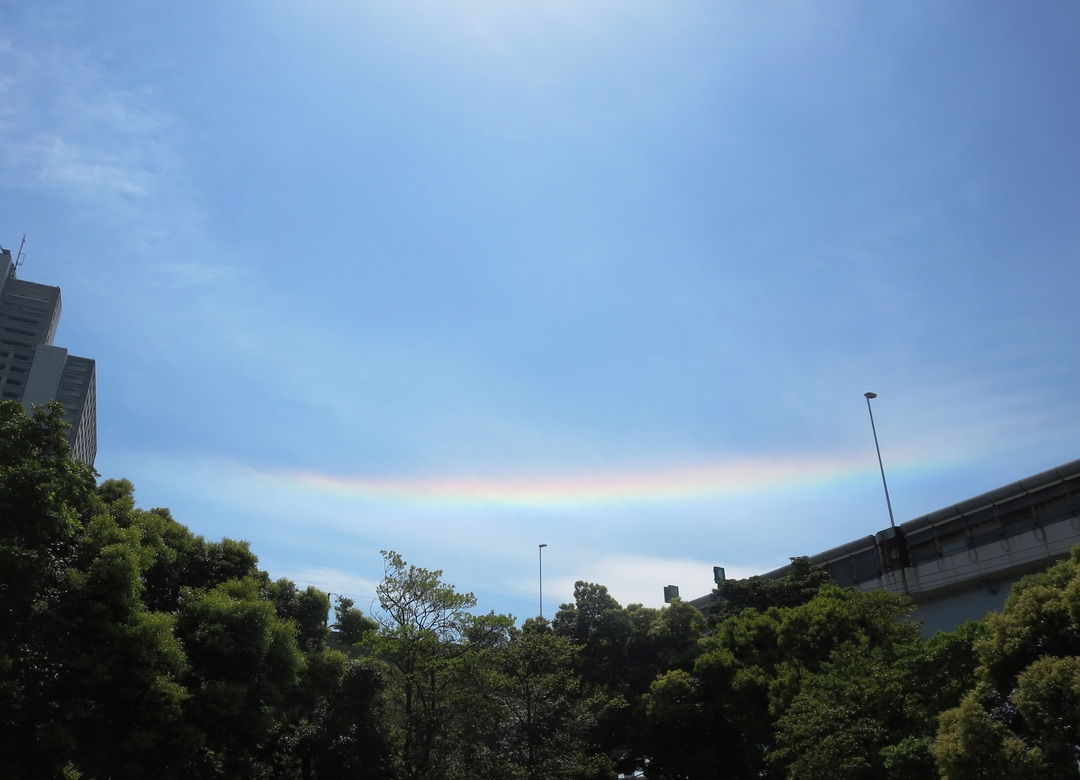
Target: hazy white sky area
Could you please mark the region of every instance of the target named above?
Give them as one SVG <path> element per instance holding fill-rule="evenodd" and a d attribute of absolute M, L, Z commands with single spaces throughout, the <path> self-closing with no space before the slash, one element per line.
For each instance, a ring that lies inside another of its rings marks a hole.
<path fill-rule="evenodd" d="M 898 523 L 1080 457 L 1080 87 L 1080 4 L 980 2 L 449 2 L 329 0 L 159 3 L 18 0 L 0 6 L 0 245 L 14 249 L 27 234 L 23 279 L 61 286 L 65 309 L 55 343 L 97 360 L 99 473 L 133 480 L 142 507 L 167 506 L 198 534 L 247 539 L 269 573 L 349 595 L 367 609 L 388 548 L 477 596 L 480 608 L 527 617 L 538 613 L 538 543 L 544 548 L 544 605 L 549 618 L 579 578 L 606 584 L 619 601 L 661 605 L 664 584 L 694 598 L 710 590 L 713 564 L 747 577 L 889 526 L 864 394 L 869 390 Z"/>

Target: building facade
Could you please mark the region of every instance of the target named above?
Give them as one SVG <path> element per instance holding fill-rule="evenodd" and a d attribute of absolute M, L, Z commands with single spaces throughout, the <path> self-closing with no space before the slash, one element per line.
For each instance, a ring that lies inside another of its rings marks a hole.
<path fill-rule="evenodd" d="M 29 413 L 35 405 L 55 400 L 63 403 L 74 459 L 92 466 L 96 456 L 96 397 L 95 364 L 93 360 L 68 354 L 65 348 L 52 345 L 62 308 L 60 288 L 16 279 L 16 266 L 10 251 L 0 247 L 0 400 L 20 402 Z"/>

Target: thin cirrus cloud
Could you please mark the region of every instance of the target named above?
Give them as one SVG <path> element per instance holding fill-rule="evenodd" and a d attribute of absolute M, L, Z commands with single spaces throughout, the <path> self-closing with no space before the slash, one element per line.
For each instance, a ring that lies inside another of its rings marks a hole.
<path fill-rule="evenodd" d="M 310 585 L 337 596 L 344 596 L 351 597 L 350 594 L 368 594 L 374 592 L 377 582 L 356 575 L 348 572 L 326 567 L 301 567 L 284 569 L 283 575 L 304 586 Z M 368 608 L 365 603 L 362 608 Z"/>
<path fill-rule="evenodd" d="M 111 222 L 144 210 L 151 198 L 162 196 L 165 188 L 158 183 L 161 175 L 176 166 L 169 135 L 170 119 L 134 95 L 110 87 L 91 59 L 68 49 L 28 50 L 7 41 L 8 77 L 0 83 L 0 94 L 6 107 L 0 109 L 0 123 L 7 136 L 2 157 L 9 185 L 56 191 Z"/>

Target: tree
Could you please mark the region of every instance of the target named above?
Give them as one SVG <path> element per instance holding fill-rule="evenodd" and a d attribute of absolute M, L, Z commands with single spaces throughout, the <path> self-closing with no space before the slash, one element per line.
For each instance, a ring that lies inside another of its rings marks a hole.
<path fill-rule="evenodd" d="M 624 676 L 629 642 L 634 633 L 634 625 L 627 612 L 609 593 L 605 586 L 578 580 L 574 589 L 574 603 L 561 605 L 552 623 L 555 632 L 570 639 L 581 648 L 580 656 L 581 672 L 586 681 L 603 686 L 610 692 L 616 692 Z"/>
<path fill-rule="evenodd" d="M 883 749 L 907 730 L 904 681 L 890 662 L 891 648 L 848 645 L 836 650 L 818 674 L 808 675 L 791 704 L 777 721 L 776 748 L 765 756 L 771 765 L 785 768 L 789 776 L 815 780 L 883 780 L 887 777 Z"/>
<path fill-rule="evenodd" d="M 188 759 L 192 745 L 183 722 L 183 707 L 189 697 L 181 682 L 187 670 L 187 658 L 174 633 L 174 616 L 148 610 L 140 598 L 142 590 L 141 576 L 155 556 L 161 541 L 143 530 L 141 514 L 122 498 L 105 501 L 106 511 L 95 517 L 79 535 L 75 556 L 66 570 L 63 595 L 56 605 L 44 639 L 56 664 L 57 673 L 48 696 L 57 707 L 53 736 L 69 742 L 75 749 L 72 759 L 87 776 L 140 777 L 152 766 L 162 767 L 167 774 Z M 112 485 L 106 482 L 101 493 L 108 499 Z"/>
<path fill-rule="evenodd" d="M 513 630 L 507 647 L 499 654 L 492 693 L 498 704 L 498 722 L 502 724 L 501 747 L 491 746 L 502 751 L 508 765 L 502 776 L 516 776 L 528 780 L 567 780 L 605 776 L 613 770 L 611 760 L 588 739 L 596 722 L 598 700 L 592 696 L 577 674 L 576 660 L 580 650 L 567 638 L 556 634 L 544 618 L 527 619 L 520 630 Z"/>
<path fill-rule="evenodd" d="M 100 508 L 96 501 L 94 471 L 71 460 L 61 406 L 54 404 L 36 408 L 32 416 L 27 416 L 17 402 L 0 401 L 0 616 L 0 714 L 20 713 L 40 684 L 29 679 L 39 674 L 47 676 L 43 644 L 36 639 L 64 590 L 64 571 L 75 554 L 78 532 Z M 0 728 L 0 739 L 12 738 L 1 752 L 11 757 L 33 740 L 10 720 Z"/>
<path fill-rule="evenodd" d="M 355 602 L 351 599 L 340 595 L 335 608 L 335 622 L 334 627 L 338 632 L 338 639 L 346 645 L 355 645 L 361 642 L 367 632 L 377 630 L 379 626 L 377 622 L 365 615 L 361 610 L 354 607 Z"/>
<path fill-rule="evenodd" d="M 150 767 L 182 760 L 183 740 L 179 726 L 185 693 L 178 680 L 185 670 L 185 657 L 172 632 L 172 617 L 148 611 L 141 600 L 142 578 L 161 543 L 129 500 L 129 484 L 107 483 L 97 488 L 91 468 L 72 462 L 60 405 L 37 407 L 29 417 L 17 403 L 0 403 L 0 615 L 0 776 L 15 778 L 52 777 L 64 772 L 121 778 L 145 776 Z"/>
<path fill-rule="evenodd" d="M 453 754 L 463 743 L 453 738 L 456 732 L 468 731 L 469 705 L 477 703 L 468 671 L 475 670 L 478 655 L 491 648 L 504 646 L 513 620 L 507 616 L 471 614 L 477 602 L 472 593 L 459 593 L 441 580 L 442 573 L 408 565 L 397 552 L 383 550 L 384 576 L 376 591 L 382 612 L 376 616 L 380 629 L 364 638 L 363 647 L 385 664 L 390 718 L 400 774 L 410 780 L 445 776 L 458 763 Z"/>
<path fill-rule="evenodd" d="M 644 723 L 639 741 L 640 765 L 646 777 L 658 780 L 711 780 L 727 777 L 732 761 L 726 754 L 733 737 L 726 721 L 710 716 L 697 679 L 685 669 L 677 668 L 656 676 L 643 700 Z"/>
<path fill-rule="evenodd" d="M 562 605 L 553 622 L 554 632 L 575 642 L 579 650 L 579 669 L 583 682 L 592 689 L 598 715 L 591 736 L 598 749 L 612 758 L 619 773 L 629 774 L 639 770 L 654 771 L 660 766 L 658 755 L 677 741 L 669 735 L 675 733 L 656 717 L 658 703 L 681 680 L 678 675 L 657 679 L 674 670 L 689 671 L 693 666 L 707 621 L 700 611 L 688 603 L 677 600 L 660 610 L 632 604 L 623 609 L 601 584 L 582 582 L 575 583 L 575 603 Z"/>
<path fill-rule="evenodd" d="M 789 707 L 777 721 L 776 748 L 767 755 L 768 763 L 785 769 L 791 777 L 837 780 L 920 780 L 937 774 L 930 747 L 937 729 L 939 712 L 957 706 L 975 681 L 976 658 L 973 646 L 983 633 L 983 624 L 972 621 L 953 632 L 941 632 L 926 641 L 919 639 L 909 642 L 849 642 L 837 648 L 818 672 L 806 675 Z"/>
<path fill-rule="evenodd" d="M 728 742 L 720 750 L 734 775 L 785 777 L 787 763 L 800 753 L 797 747 L 777 753 L 777 729 L 809 680 L 828 670 L 835 654 L 857 649 L 891 648 L 916 641 L 918 626 L 903 620 L 913 608 L 909 600 L 884 592 L 863 592 L 841 589 L 830 581 L 820 585 L 814 598 L 793 606 L 770 606 L 763 611 L 750 607 L 718 624 L 712 636 L 704 639 L 694 669 L 705 715 L 715 721 L 714 731 Z M 790 594 L 782 590 L 779 595 L 786 600 Z M 794 736 L 792 744 L 803 744 Z M 832 690 L 825 686 L 822 695 Z"/>
<path fill-rule="evenodd" d="M 648 638 L 653 661 L 660 672 L 676 669 L 691 670 L 698 653 L 698 644 L 704 634 L 707 624 L 705 617 L 697 608 L 687 602 L 676 599 L 665 609 L 659 610 L 654 621 L 648 626 L 646 634 Z"/>
<path fill-rule="evenodd" d="M 19 404 L 1 403 L 0 408 L 0 777 L 16 780 L 46 778 L 176 778 L 275 777 L 298 780 L 363 776 L 379 780 L 389 777 L 389 753 L 381 730 L 380 677 L 372 668 L 326 648 L 328 596 L 313 588 L 299 589 L 289 580 L 270 581 L 245 541 L 207 542 L 173 519 L 168 510 L 136 508 L 132 483 L 109 479 L 96 486 L 94 470 L 72 462 L 60 406 L 51 404 L 26 415 Z"/>
<path fill-rule="evenodd" d="M 369 663 L 345 658 L 342 654 L 330 651 L 328 662 L 322 665 L 330 677 L 330 685 L 317 686 L 330 692 L 315 707 L 310 740 L 305 754 L 307 770 L 302 774 L 303 780 L 343 780 L 362 777 L 366 780 L 389 780 L 393 775 L 390 749 L 382 727 L 386 714 L 382 696 L 384 684 L 381 674 Z"/>
<path fill-rule="evenodd" d="M 176 631 L 185 648 L 190 668 L 185 680 L 191 696 L 185 707 L 188 721 L 199 726 L 204 746 L 200 753 L 200 769 L 207 777 L 233 777 L 250 775 L 254 767 L 264 765 L 272 755 L 274 733 L 281 725 L 281 714 L 288 695 L 298 682 L 305 661 L 297 644 L 295 624 L 277 617 L 274 603 L 261 595 L 259 577 L 250 577 L 229 581 L 210 589 L 185 589 L 181 595 Z"/>
<path fill-rule="evenodd" d="M 330 604 L 327 594 L 311 586 L 301 591 L 292 581 L 282 578 L 268 585 L 265 589 L 268 596 L 274 604 L 279 619 L 292 621 L 297 630 L 297 638 L 300 648 L 305 651 L 317 651 L 324 647 L 329 633 L 327 622 Z"/>
<path fill-rule="evenodd" d="M 711 623 L 716 624 L 747 609 L 754 609 L 761 612 L 773 607 L 795 607 L 806 603 L 816 596 L 821 586 L 833 581 L 825 569 L 812 563 L 809 557 L 791 557 L 791 568 L 782 580 L 761 576 L 756 576 L 741 580 L 727 580 L 720 583 L 714 591 L 719 600 L 713 604 L 710 610 Z"/>
<path fill-rule="evenodd" d="M 1033 777 L 1059 779 L 1080 777 L 1080 574 L 1080 547 L 1075 547 L 1068 558 L 1047 571 L 1026 577 L 1014 585 L 1001 613 L 986 617 L 986 637 L 974 646 L 980 663 L 976 673 L 977 684 L 957 706 L 943 713 L 932 750 L 943 776 L 949 779 Z"/>

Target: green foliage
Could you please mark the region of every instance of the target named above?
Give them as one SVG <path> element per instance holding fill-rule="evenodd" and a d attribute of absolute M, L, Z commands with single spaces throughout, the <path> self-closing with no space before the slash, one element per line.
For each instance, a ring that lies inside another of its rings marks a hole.
<path fill-rule="evenodd" d="M 72 461 L 61 406 L 56 402 L 35 408 L 33 415 L 28 417 L 17 402 L 3 400 L 0 404 L 0 518 L 0 542 L 9 556 L 18 553 L 40 556 L 52 547 L 70 540 L 80 523 L 86 521 L 95 508 L 92 503 L 95 486 L 93 469 Z"/>
<path fill-rule="evenodd" d="M 476 606 L 476 600 L 472 593 L 457 593 L 454 586 L 441 582 L 442 571 L 434 571 L 407 565 L 398 553 L 384 550 L 384 579 L 375 589 L 383 614 L 378 620 L 384 632 L 405 639 L 422 639 L 428 637 L 443 641 L 455 642 L 461 640 L 472 619 L 470 609 Z"/>
<path fill-rule="evenodd" d="M 916 642 L 917 626 L 903 620 L 913 609 L 909 601 L 887 593 L 844 590 L 815 573 L 813 568 L 794 565 L 790 583 L 777 589 L 754 583 L 754 603 L 762 604 L 761 594 L 771 594 L 779 602 L 761 610 L 751 605 L 726 618 L 703 643 L 694 667 L 704 715 L 712 720 L 716 733 L 726 735 L 724 754 L 733 774 L 785 777 L 790 770 L 798 776 L 834 772 L 836 777 L 860 776 L 856 767 L 873 765 L 862 745 L 871 734 L 887 733 L 889 726 L 878 721 L 888 712 L 888 680 L 876 673 L 893 662 L 895 646 Z M 855 691 L 847 679 L 860 675 L 883 685 L 880 691 Z M 848 688 L 854 697 L 842 714 L 832 711 Z M 819 582 L 814 596 L 805 599 L 812 582 Z M 846 759 L 851 761 L 852 774 L 843 775 Z"/>
<path fill-rule="evenodd" d="M 330 606 L 329 596 L 310 585 L 301 592 L 292 581 L 283 578 L 266 586 L 266 594 L 273 601 L 279 618 L 290 621 L 296 626 L 298 645 L 305 650 L 316 650 L 324 645 L 329 634 L 326 623 Z"/>
<path fill-rule="evenodd" d="M 337 631 L 340 641 L 347 645 L 355 645 L 361 642 L 367 632 L 378 630 L 379 625 L 376 621 L 366 616 L 361 610 L 354 608 L 354 600 L 341 596 L 335 608 L 335 622 L 334 627 Z"/>
<path fill-rule="evenodd" d="M 1002 614 L 921 641 L 905 598 L 840 589 L 806 559 L 795 559 L 787 579 L 725 582 L 710 627 L 695 608 L 678 600 L 662 610 L 618 603 L 602 585 L 580 582 L 551 623 L 535 618 L 517 629 L 509 616 L 475 613 L 476 599 L 444 582 L 441 572 L 410 566 L 395 552 L 386 552 L 374 620 L 339 596 L 334 623 L 350 655 L 327 647 L 328 594 L 268 577 L 245 541 L 207 542 L 176 521 L 166 509 L 139 510 L 128 480 L 95 481 L 95 472 L 71 461 L 59 407 L 42 407 L 29 417 L 15 404 L 0 404 L 0 721 L 0 778 L 236 778 L 421 780 L 613 780 L 618 773 L 673 780 L 759 777 L 914 780 L 921 778 L 1077 778 L 1080 749 L 1080 549 L 1070 560 L 1016 585 Z"/>
<path fill-rule="evenodd" d="M 0 777 L 13 780 L 48 778 L 197 778 L 276 777 L 308 780 L 350 776 L 389 778 L 386 743 L 381 730 L 380 677 L 369 667 L 358 666 L 325 647 L 328 598 L 313 588 L 301 590 L 286 580 L 271 583 L 244 541 L 205 542 L 173 519 L 167 509 L 138 510 L 132 484 L 125 480 L 107 480 L 96 486 L 93 470 L 72 462 L 60 407 L 51 404 L 26 417 L 19 404 L 0 403 L 0 615 Z"/>
<path fill-rule="evenodd" d="M 1080 754 L 1080 548 L 1074 548 L 1071 557 L 1045 572 L 1024 578 L 1013 588 L 1002 612 L 986 618 L 986 637 L 974 645 L 980 665 L 976 673 L 978 683 L 956 707 L 943 713 L 932 750 L 944 777 L 954 780 L 1025 777 L 1080 778 L 1077 758 Z"/>
<path fill-rule="evenodd" d="M 553 632 L 545 619 L 528 619 L 521 630 L 512 630 L 507 648 L 498 655 L 491 679 L 490 693 L 495 706 L 493 723 L 502 724 L 497 732 L 489 732 L 487 740 L 489 752 L 499 751 L 503 759 L 500 776 L 558 780 L 595 777 L 611 771 L 611 761 L 591 744 L 589 738 L 596 721 L 599 702 L 588 691 L 576 672 L 579 649 L 568 639 Z"/>
<path fill-rule="evenodd" d="M 657 666 L 662 669 L 676 669 L 691 670 L 697 655 L 698 642 L 704 634 L 707 625 L 705 617 L 697 608 L 686 602 L 676 599 L 666 608 L 658 612 L 655 619 L 646 630 L 651 653 L 655 656 Z"/>
<path fill-rule="evenodd" d="M 553 621 L 555 632 L 570 639 L 580 647 L 581 672 L 586 681 L 616 689 L 625 667 L 629 640 L 634 633 L 634 625 L 628 614 L 602 585 L 577 581 L 574 590 L 574 604 L 562 604 Z"/>
<path fill-rule="evenodd" d="M 691 605 L 677 600 L 661 611 L 632 604 L 623 609 L 602 585 L 578 581 L 575 586 L 575 602 L 561 606 L 552 624 L 555 633 L 573 642 L 578 649 L 577 667 L 583 683 L 592 694 L 596 716 L 591 736 L 595 749 L 610 757 L 618 770 L 624 774 L 659 766 L 655 753 L 674 742 L 663 734 L 666 727 L 649 714 L 648 699 L 657 676 L 675 669 L 692 669 L 706 624 L 700 612 Z"/>
<path fill-rule="evenodd" d="M 791 704 L 777 721 L 777 747 L 765 757 L 771 765 L 785 767 L 790 775 L 808 780 L 851 778 L 886 778 L 884 749 L 906 729 L 904 677 L 890 664 L 888 648 L 880 647 L 866 648 L 848 645 L 835 652 L 819 673 L 807 676 Z"/>
<path fill-rule="evenodd" d="M 780 580 L 757 576 L 742 580 L 728 580 L 719 584 L 715 591 L 719 599 L 710 609 L 710 617 L 714 625 L 747 609 L 754 609 L 761 612 L 773 607 L 795 607 L 806 603 L 816 596 L 820 587 L 832 581 L 824 568 L 814 565 L 807 556 L 791 558 L 791 567 L 784 579 Z"/>
<path fill-rule="evenodd" d="M 641 765 L 647 778 L 702 780 L 725 776 L 723 771 L 730 766 L 730 760 L 725 754 L 725 746 L 730 743 L 730 734 L 724 733 L 726 724 L 709 717 L 697 679 L 684 669 L 674 669 L 656 676 L 643 700 L 645 722 L 640 739 L 642 757 Z"/>
<path fill-rule="evenodd" d="M 345 658 L 337 653 L 336 674 L 320 687 L 328 693 L 314 710 L 314 720 L 305 757 L 308 769 L 303 777 L 334 778 L 362 777 L 366 780 L 388 780 L 393 777 L 390 749 L 381 728 L 386 715 L 382 696 L 384 683 L 380 673 L 370 664 Z"/>
<path fill-rule="evenodd" d="M 476 616 L 469 611 L 477 603 L 472 593 L 459 593 L 441 580 L 442 573 L 408 565 L 397 552 L 383 551 L 384 579 L 375 589 L 382 611 L 376 618 L 380 626 L 378 632 L 366 634 L 361 647 L 382 663 L 387 684 L 388 715 L 399 775 L 408 779 L 450 777 L 465 767 L 458 752 L 465 745 L 456 735 L 482 732 L 474 723 L 487 712 L 481 693 L 486 686 L 485 661 L 490 651 L 505 646 L 512 618 L 493 614 Z"/>
<path fill-rule="evenodd" d="M 71 461 L 59 406 L 40 407 L 28 418 L 17 404 L 0 404 L 0 504 L 4 509 L 0 526 L 0 598 L 7 617 L 0 632 L 0 707 L 3 739 L 0 772 L 5 777 L 48 777 L 65 773 L 122 778 L 143 776 L 148 766 L 177 759 L 184 754 L 183 729 L 179 727 L 188 693 L 179 681 L 186 671 L 186 657 L 173 632 L 173 616 L 151 611 L 143 601 L 143 577 L 163 547 L 155 516 L 135 510 L 129 482 L 107 482 L 95 488 L 93 471 Z"/>

